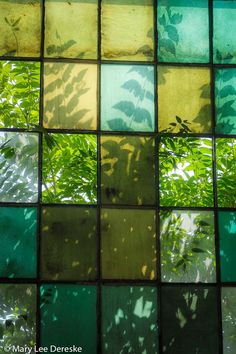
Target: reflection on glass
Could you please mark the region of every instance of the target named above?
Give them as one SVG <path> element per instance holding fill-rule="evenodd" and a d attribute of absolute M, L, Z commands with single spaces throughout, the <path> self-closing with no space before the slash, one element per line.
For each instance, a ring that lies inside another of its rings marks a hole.
<path fill-rule="evenodd" d="M 236 352 L 236 335 L 235 331 L 236 323 L 236 288 L 234 287 L 225 287 L 223 288 L 222 289 L 222 309 L 223 331 L 223 346 L 224 354 L 232 354 Z"/>

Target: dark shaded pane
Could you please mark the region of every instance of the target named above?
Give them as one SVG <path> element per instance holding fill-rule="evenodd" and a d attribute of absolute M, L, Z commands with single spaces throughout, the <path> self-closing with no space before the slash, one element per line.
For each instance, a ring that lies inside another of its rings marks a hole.
<path fill-rule="evenodd" d="M 101 216 L 101 245 L 102 267 L 102 274 L 103 278 L 117 279 L 150 279 L 152 280 L 156 278 L 156 248 L 155 211 L 151 210 L 104 209 L 103 209 Z"/>
<path fill-rule="evenodd" d="M 235 254 L 236 246 L 236 212 L 225 212 L 221 211 L 223 212 L 219 212 L 219 222 L 220 244 L 221 270 L 221 281 L 236 281 L 236 252 Z"/>
<path fill-rule="evenodd" d="M 214 217 L 214 212 L 198 211 L 177 211 L 161 211 L 161 269 L 162 281 L 175 282 L 216 282 L 215 257 Z"/>
<path fill-rule="evenodd" d="M 95 135 L 61 134 L 44 134 L 43 153 L 43 170 L 42 193 L 43 201 L 47 203 L 72 203 L 76 204 L 91 203 L 96 203 L 97 165 L 97 140 Z"/>
<path fill-rule="evenodd" d="M 222 322 L 223 328 L 223 342 L 224 354 L 234 354 L 236 351 L 236 330 L 235 332 L 236 324 L 236 287 L 226 287 L 222 288 Z"/>
<path fill-rule="evenodd" d="M 102 159 L 101 174 L 102 202 L 104 203 L 137 205 L 153 205 L 156 199 L 155 194 L 155 172 L 154 165 L 155 161 L 154 154 L 154 139 L 147 137 L 139 137 L 103 136 L 101 139 L 101 155 Z"/>
<path fill-rule="evenodd" d="M 41 247 L 41 275 L 43 279 L 64 280 L 75 280 L 94 279 L 96 276 L 96 238 L 97 210 L 93 208 L 57 207 L 44 207 L 42 211 L 42 224 Z"/>
<path fill-rule="evenodd" d="M 218 206 L 221 207 L 236 207 L 236 179 L 235 175 L 236 167 L 236 139 L 224 138 L 220 139 L 216 139 L 216 157 L 217 179 L 217 184 Z"/>
<path fill-rule="evenodd" d="M 80 346 L 86 354 L 92 354 L 96 353 L 96 311 L 97 291 L 95 286 L 71 285 L 62 284 L 58 285 L 49 284 L 41 286 L 41 346 L 51 347 L 52 344 L 59 347 L 72 346 Z"/>
<path fill-rule="evenodd" d="M 29 133 L 1 132 L 0 135 L 0 202 L 37 202 L 38 194 L 38 134 Z"/>
<path fill-rule="evenodd" d="M 208 9 L 208 0 L 160 0 L 158 3 L 158 57 L 160 61 L 179 62 L 195 62 L 202 63 L 209 62 L 209 32 Z"/>
<path fill-rule="evenodd" d="M 150 354 L 158 354 L 158 349 L 157 340 L 158 336 L 157 331 L 157 291 L 155 287 L 121 286 L 104 286 L 102 290 L 102 343 L 103 353 L 114 353 L 118 354 L 125 353 L 132 353 L 139 354 L 143 353 Z"/>
<path fill-rule="evenodd" d="M 178 287 L 162 286 L 162 328 L 163 352 L 166 354 L 219 354 L 218 314 L 217 311 L 217 292 L 215 287 L 201 287 L 197 288 L 193 286 L 184 286 Z"/>
<path fill-rule="evenodd" d="M 166 138 L 161 138 L 159 151 L 160 167 L 160 204 L 164 206 L 204 206 L 209 207 L 213 205 L 212 178 L 212 143 L 211 139 L 203 138 Z"/>

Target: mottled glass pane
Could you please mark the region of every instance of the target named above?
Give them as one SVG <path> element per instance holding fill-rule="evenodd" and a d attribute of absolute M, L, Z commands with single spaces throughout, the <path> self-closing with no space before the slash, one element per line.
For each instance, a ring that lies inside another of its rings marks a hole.
<path fill-rule="evenodd" d="M 222 316 L 223 324 L 222 322 L 223 328 L 223 342 L 224 354 L 232 354 L 236 352 L 236 330 L 235 332 L 236 324 L 236 287 L 226 287 L 222 288 Z"/>
<path fill-rule="evenodd" d="M 102 343 L 103 353 L 114 353 L 118 354 L 125 353 L 135 353 L 158 354 L 158 345 L 157 340 L 158 336 L 157 321 L 157 292 L 156 288 L 148 286 L 104 286 L 102 289 Z"/>
<path fill-rule="evenodd" d="M 162 334 L 163 352 L 166 354 L 198 354 L 215 354 L 220 352 L 218 350 L 219 346 L 218 322 L 219 320 L 217 310 L 217 292 L 215 287 L 210 287 L 178 286 L 179 287 L 162 286 L 162 306 L 161 310 L 162 314 Z"/>
<path fill-rule="evenodd" d="M 97 0 L 72 0 L 68 1 L 54 0 L 46 0 L 45 33 L 45 56 L 50 57 L 79 58 L 82 59 L 97 59 Z"/>
<path fill-rule="evenodd" d="M 236 252 L 235 254 L 236 246 L 236 212 L 227 212 L 221 211 L 223 212 L 219 212 L 219 223 L 220 245 L 221 269 L 221 280 L 230 282 L 231 281 L 236 281 Z"/>
<path fill-rule="evenodd" d="M 128 136 L 124 137 L 118 136 L 103 136 L 101 139 L 101 153 L 102 159 L 101 174 L 102 202 L 105 203 L 118 204 L 141 205 L 154 204 L 156 199 L 155 194 L 155 173 L 154 164 L 155 162 L 154 139 L 147 137 L 136 137 Z"/>
<path fill-rule="evenodd" d="M 160 204 L 164 206 L 204 206 L 208 207 L 213 206 L 212 164 L 212 140 L 205 138 L 180 138 L 176 137 L 172 138 L 166 137 L 161 139 L 159 149 L 159 157 L 160 163 L 159 167 L 160 177 Z"/>
<path fill-rule="evenodd" d="M 216 112 L 216 132 L 223 134 L 236 134 L 236 69 L 228 68 L 223 69 L 217 69 L 215 77 L 215 98 Z"/>
<path fill-rule="evenodd" d="M 79 280 L 94 279 L 96 276 L 96 230 L 97 219 L 96 221 L 97 210 L 93 208 L 59 207 L 44 207 L 42 210 L 42 223 L 41 246 L 41 275 L 43 279 L 62 280 Z"/>
<path fill-rule="evenodd" d="M 103 130 L 120 131 L 154 131 L 155 128 L 154 123 L 154 69 L 152 66 L 120 65 L 102 65 L 101 70 L 101 125 Z"/>
<path fill-rule="evenodd" d="M 154 34 L 153 27 L 153 0 L 103 0 L 102 3 L 102 58 L 105 59 L 127 60 L 148 61 L 153 60 L 153 38 Z"/>
<path fill-rule="evenodd" d="M 44 63 L 44 127 L 48 128 L 63 129 L 96 129 L 97 125 L 97 65 L 66 63 Z"/>
<path fill-rule="evenodd" d="M 41 0 L 1 0 L 0 3 L 0 31 L 1 35 L 0 40 L 0 56 L 8 56 L 31 57 L 40 57 L 41 28 Z"/>
<path fill-rule="evenodd" d="M 0 132 L 0 202 L 37 202 L 38 194 L 38 135 L 31 133 Z"/>
<path fill-rule="evenodd" d="M 58 347 L 73 346 L 73 345 L 82 347 L 82 349 L 87 354 L 92 354 L 96 353 L 96 311 L 97 291 L 95 286 L 72 285 L 58 284 L 59 285 L 49 284 L 41 286 L 41 345 L 43 346 L 50 347 L 50 345 L 54 345 Z"/>
<path fill-rule="evenodd" d="M 214 217 L 214 212 L 198 211 L 180 211 L 175 210 L 171 211 L 161 211 L 161 269 L 162 281 L 167 282 L 216 282 L 215 259 Z"/>
<path fill-rule="evenodd" d="M 211 116 L 210 93 L 210 70 L 206 68 L 170 67 L 162 66 L 158 66 L 158 125 L 159 131 L 163 132 L 178 133 L 176 132 L 191 133 L 211 133 Z"/>
<path fill-rule="evenodd" d="M 236 169 L 236 139 L 225 138 L 216 139 L 216 157 L 217 179 L 217 185 L 218 207 L 236 207 L 236 179 L 235 175 Z"/>
<path fill-rule="evenodd" d="M 208 0 L 159 0 L 158 5 L 158 56 L 160 61 L 202 63 L 209 62 L 209 28 L 208 5 Z"/>
<path fill-rule="evenodd" d="M 80 134 L 44 134 L 43 153 L 43 165 L 42 194 L 43 202 L 50 203 L 58 203 L 81 204 L 96 203 L 97 167 L 97 139 L 95 135 Z"/>
<path fill-rule="evenodd" d="M 101 246 L 102 268 L 102 274 L 103 278 L 112 279 L 149 279 L 153 280 L 156 276 L 156 244 L 155 211 L 151 210 L 138 210 L 116 209 L 103 209 L 101 216 Z"/>

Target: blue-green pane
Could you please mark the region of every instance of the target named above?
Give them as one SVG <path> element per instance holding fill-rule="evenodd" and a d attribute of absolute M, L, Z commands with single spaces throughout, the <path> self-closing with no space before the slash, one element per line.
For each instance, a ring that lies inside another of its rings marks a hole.
<path fill-rule="evenodd" d="M 151 66 L 125 65 L 102 65 L 101 72 L 101 120 L 102 130 L 117 131 L 154 131 L 154 68 Z"/>
<path fill-rule="evenodd" d="M 202 63 L 209 62 L 209 31 L 208 8 L 208 0 L 159 0 L 158 5 L 158 58 L 160 61 L 177 62 L 197 62 Z"/>

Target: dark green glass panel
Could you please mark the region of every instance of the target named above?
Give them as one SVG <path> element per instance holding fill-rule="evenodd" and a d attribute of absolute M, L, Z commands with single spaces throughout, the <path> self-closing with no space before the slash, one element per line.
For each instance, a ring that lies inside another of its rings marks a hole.
<path fill-rule="evenodd" d="M 128 353 L 143 354 L 141 353 L 152 354 L 158 354 L 157 313 L 157 292 L 156 288 L 147 286 L 104 286 L 102 289 L 102 343 L 103 353 L 115 353 L 117 354 Z"/>
<path fill-rule="evenodd" d="M 161 211 L 161 273 L 163 282 L 216 282 L 215 257 L 214 217 L 214 212 L 200 211 L 174 211 Z"/>
<path fill-rule="evenodd" d="M 96 242 L 97 211 L 95 208 L 59 207 L 44 207 L 42 210 L 42 224 L 41 247 L 41 275 L 43 279 L 62 280 L 83 280 L 94 279 L 96 276 Z"/>
<path fill-rule="evenodd" d="M 41 286 L 41 345 L 48 347 L 52 344 L 59 347 L 72 346 L 80 346 L 86 354 L 92 354 L 96 353 L 96 329 L 96 311 L 97 291 L 95 286 L 71 285 L 59 284 L 57 285 L 49 284 Z"/>
<path fill-rule="evenodd" d="M 235 251 L 236 247 L 236 212 L 225 212 L 221 211 L 223 212 L 219 212 L 219 222 L 220 244 L 221 270 L 221 281 L 236 281 L 236 255 Z"/>
<path fill-rule="evenodd" d="M 156 238 L 155 215 L 155 210 L 139 210 L 117 209 L 103 209 L 101 216 L 101 246 L 102 268 L 102 274 L 103 278 L 118 279 L 150 279 L 152 280 L 156 278 Z"/>
<path fill-rule="evenodd" d="M 236 179 L 235 175 L 236 167 L 236 139 L 225 138 L 216 139 L 216 157 L 217 179 L 217 183 L 218 207 L 236 207 Z"/>
<path fill-rule="evenodd" d="M 78 134 L 44 134 L 43 151 L 43 167 L 42 194 L 43 202 L 48 203 L 64 203 L 83 204 L 96 203 L 97 169 L 97 140 L 96 135 Z"/>
<path fill-rule="evenodd" d="M 205 138 L 171 138 L 167 137 L 165 138 L 161 138 L 159 151 L 160 167 L 160 204 L 164 206 L 204 206 L 209 207 L 213 205 L 212 176 L 212 140 Z"/>
<path fill-rule="evenodd" d="M 217 309 L 217 291 L 215 287 L 209 287 L 179 286 L 177 287 L 163 286 L 161 294 L 162 294 L 162 333 L 163 353 L 168 354 L 219 354 L 218 316 Z"/>
<path fill-rule="evenodd" d="M 0 246 L 1 244 L 0 253 L 0 277 L 19 278 L 34 278 L 36 275 L 36 241 L 37 219 L 37 212 L 35 208 L 23 208 L 1 207 L 0 210 Z"/>
<path fill-rule="evenodd" d="M 158 3 L 158 57 L 160 61 L 179 62 L 193 62 L 204 63 L 209 62 L 209 31 L 208 8 L 208 0 L 160 0 Z"/>
<path fill-rule="evenodd" d="M 109 204 L 147 205 L 153 205 L 156 199 L 155 194 L 155 167 L 154 169 L 155 159 L 154 155 L 155 153 L 154 146 L 155 142 L 153 138 L 148 137 L 118 136 L 102 136 L 101 141 L 101 165 L 101 182 L 102 202 Z"/>
<path fill-rule="evenodd" d="M 236 330 L 235 332 L 236 324 L 236 287 L 226 287 L 222 288 L 222 314 L 223 338 L 223 342 L 224 354 L 234 354 L 236 351 Z"/>

